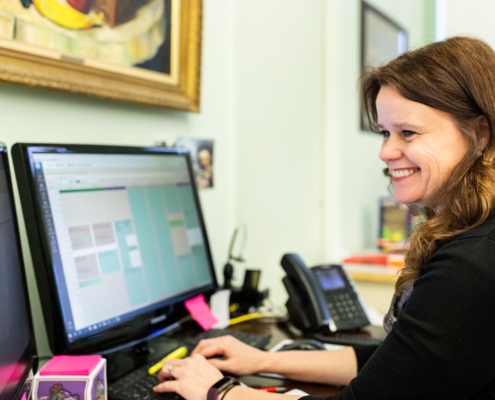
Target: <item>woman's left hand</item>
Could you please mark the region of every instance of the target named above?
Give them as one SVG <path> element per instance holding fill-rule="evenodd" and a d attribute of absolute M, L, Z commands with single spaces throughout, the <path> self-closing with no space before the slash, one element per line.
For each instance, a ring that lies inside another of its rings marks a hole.
<path fill-rule="evenodd" d="M 218 381 L 223 378 L 223 374 L 201 355 L 196 354 L 192 356 L 184 359 L 173 359 L 167 360 L 165 365 L 159 373 L 158 378 L 160 383 L 154 387 L 154 392 L 175 392 L 188 400 L 206 400 L 208 389 Z"/>

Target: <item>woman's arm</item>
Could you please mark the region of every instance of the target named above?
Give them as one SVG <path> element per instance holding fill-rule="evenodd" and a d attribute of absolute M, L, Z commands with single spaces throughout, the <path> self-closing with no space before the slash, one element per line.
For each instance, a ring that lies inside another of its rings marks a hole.
<path fill-rule="evenodd" d="M 283 375 L 290 379 L 308 382 L 319 383 L 341 386 L 347 385 L 357 374 L 357 361 L 354 349 L 348 346 L 338 350 L 294 351 L 285 351 L 273 353 L 269 353 L 265 360 L 264 364 L 260 365 L 260 372 L 269 372 Z"/>
<path fill-rule="evenodd" d="M 345 347 L 339 350 L 331 351 L 287 351 L 272 353 L 256 349 L 241 342 L 231 336 L 226 336 L 218 338 L 210 339 L 201 341 L 191 355 L 200 354 L 207 358 L 212 365 L 225 372 L 237 375 L 244 375 L 265 372 L 281 374 L 291 379 L 303 381 L 336 385 L 347 385 L 357 374 L 357 360 L 354 350 L 350 347 Z M 221 356 L 225 359 L 214 358 Z"/>

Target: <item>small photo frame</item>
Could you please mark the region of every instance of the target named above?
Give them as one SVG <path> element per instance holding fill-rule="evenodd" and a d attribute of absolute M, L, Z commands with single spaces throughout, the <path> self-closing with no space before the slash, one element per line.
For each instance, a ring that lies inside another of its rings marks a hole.
<path fill-rule="evenodd" d="M 202 189 L 213 188 L 214 184 L 214 140 L 199 139 L 188 137 L 177 137 L 175 144 L 175 147 L 182 148 L 187 148 L 190 152 L 192 165 L 194 170 L 198 189 Z"/>
<path fill-rule="evenodd" d="M 382 65 L 402 54 L 407 51 L 408 41 L 407 31 L 397 23 L 375 8 L 362 0 L 361 5 L 361 66 L 362 72 L 368 65 L 377 66 Z M 362 110 L 361 112 L 361 130 L 366 131 L 372 131 Z"/>

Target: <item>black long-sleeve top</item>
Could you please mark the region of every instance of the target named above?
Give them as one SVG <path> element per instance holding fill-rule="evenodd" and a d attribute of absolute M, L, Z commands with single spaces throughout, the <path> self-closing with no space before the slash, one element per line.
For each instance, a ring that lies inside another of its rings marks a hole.
<path fill-rule="evenodd" d="M 323 398 L 330 400 L 442 399 L 495 399 L 495 217 L 492 217 L 480 226 L 451 238 L 439 247 L 424 266 L 410 296 L 385 340 L 378 348 L 355 347 L 359 373 L 340 394 Z M 303 400 L 316 400 L 322 398 L 314 396 L 304 396 Z"/>

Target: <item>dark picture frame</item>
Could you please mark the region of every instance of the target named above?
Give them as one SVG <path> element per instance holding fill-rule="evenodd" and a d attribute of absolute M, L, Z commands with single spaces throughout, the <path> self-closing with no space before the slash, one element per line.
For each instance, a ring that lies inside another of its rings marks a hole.
<path fill-rule="evenodd" d="M 408 44 L 408 36 L 407 32 L 404 28 L 380 11 L 364 1 L 361 1 L 361 72 L 370 65 L 375 66 L 382 65 L 402 54 L 407 50 Z M 362 109 L 360 115 L 360 126 L 362 131 L 371 131 Z"/>

